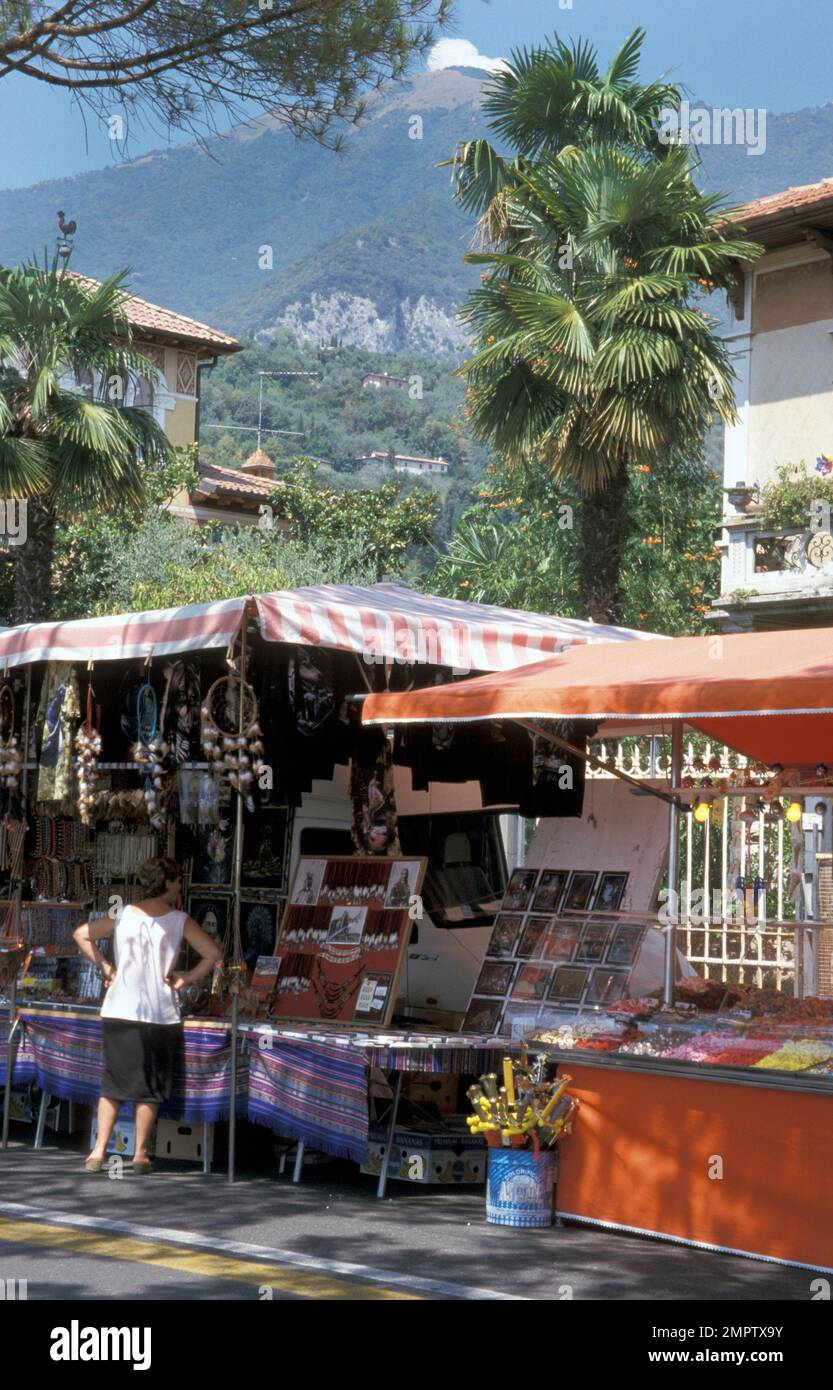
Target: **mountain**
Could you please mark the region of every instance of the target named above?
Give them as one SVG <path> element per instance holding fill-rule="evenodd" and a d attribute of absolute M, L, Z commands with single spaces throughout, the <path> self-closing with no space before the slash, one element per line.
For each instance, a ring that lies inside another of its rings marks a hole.
<path fill-rule="evenodd" d="M 275 118 L 262 117 L 202 147 L 189 145 L 145 156 L 130 163 L 0 194 L 0 263 L 15 263 L 54 245 L 58 207 L 79 222 L 73 268 L 99 277 L 130 265 L 136 293 L 223 328 L 264 341 L 285 328 L 317 343 L 339 341 L 369 350 L 437 354 L 459 351 L 466 340 L 454 310 L 478 275 L 461 261 L 470 239 L 470 223 L 450 201 L 449 169 L 437 167 L 461 141 L 486 132 L 480 101 L 485 74 L 467 68 L 421 73 L 374 94 L 362 125 L 347 132 L 343 154 L 292 137 Z M 755 157 L 739 146 L 702 147 L 701 182 L 737 202 L 833 173 L 833 103 L 818 108 L 768 117 L 765 153 Z"/>
<path fill-rule="evenodd" d="M 453 308 L 477 277 L 461 260 L 469 239 L 468 223 L 450 201 L 449 171 L 435 166 L 483 128 L 478 107 L 483 75 L 459 69 L 421 74 L 373 96 L 362 126 L 349 132 L 340 155 L 309 141 L 300 142 L 271 118 L 261 118 L 209 144 L 207 153 L 194 144 L 147 156 L 128 164 L 0 194 L 0 263 L 16 263 L 54 240 L 58 207 L 79 222 L 72 268 L 99 277 L 123 265 L 131 265 L 136 293 L 233 332 L 266 334 L 282 325 L 300 329 L 316 340 L 334 335 L 366 348 L 448 352 L 464 344 Z"/>

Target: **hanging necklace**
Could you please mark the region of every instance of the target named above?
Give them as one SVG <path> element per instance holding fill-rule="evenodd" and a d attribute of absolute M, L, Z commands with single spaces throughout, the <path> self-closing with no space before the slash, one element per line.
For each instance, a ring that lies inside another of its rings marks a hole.
<path fill-rule="evenodd" d="M 336 1018 L 357 988 L 362 971 L 361 964 L 353 974 L 342 982 L 328 981 L 322 962 L 318 958 L 317 965 L 317 974 L 312 975 L 312 983 L 319 1002 L 319 1013 L 322 1018 L 329 1019 Z"/>

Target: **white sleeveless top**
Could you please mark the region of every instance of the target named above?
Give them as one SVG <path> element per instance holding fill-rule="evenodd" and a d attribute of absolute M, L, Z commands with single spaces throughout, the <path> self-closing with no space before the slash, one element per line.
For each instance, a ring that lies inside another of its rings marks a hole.
<path fill-rule="evenodd" d="M 106 991 L 100 1017 L 160 1024 L 175 1024 L 181 1020 L 177 993 L 165 979 L 178 960 L 187 913 L 174 909 L 160 917 L 151 917 L 132 905 L 123 908 L 114 933 L 116 978 Z"/>

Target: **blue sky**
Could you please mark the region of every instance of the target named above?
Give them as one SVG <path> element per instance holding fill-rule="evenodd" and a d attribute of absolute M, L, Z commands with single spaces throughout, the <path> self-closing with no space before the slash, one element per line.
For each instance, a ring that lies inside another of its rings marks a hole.
<path fill-rule="evenodd" d="M 642 25 L 648 32 L 645 53 L 645 76 L 668 72 L 701 100 L 721 106 L 763 107 L 774 114 L 833 101 L 830 53 L 833 48 L 833 3 L 829 0 L 701 0 L 686 5 L 674 0 L 572 0 L 572 8 L 561 8 L 567 0 L 457 0 L 455 24 L 449 36 L 468 41 L 486 58 L 502 58 L 512 47 L 536 44 L 555 30 L 567 35 L 588 37 L 606 58 L 634 26 Z M 90 117 L 86 124 L 67 96 L 20 77 L 0 80 L 0 188 L 17 187 L 114 163 L 114 146 Z M 134 133 L 130 153 L 134 156 L 165 144 L 158 132 Z"/>

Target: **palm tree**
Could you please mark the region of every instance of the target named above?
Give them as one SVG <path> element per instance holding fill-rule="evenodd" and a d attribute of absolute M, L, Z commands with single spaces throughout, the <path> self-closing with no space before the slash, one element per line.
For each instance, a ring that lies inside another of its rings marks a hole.
<path fill-rule="evenodd" d="M 520 54 L 494 79 L 485 104 L 492 128 L 518 150 L 510 161 L 482 140 L 462 145 L 453 162 L 457 200 L 480 215 L 478 238 L 486 250 L 466 258 L 487 268 L 464 308 L 478 349 L 461 370 L 468 380 L 468 411 L 476 436 L 493 444 L 509 463 L 537 465 L 578 484 L 582 496 L 578 558 L 581 613 L 598 621 L 621 622 L 620 568 L 625 538 L 625 499 L 629 468 L 653 466 L 670 448 L 697 448 L 712 416 L 734 420 L 732 363 L 698 302 L 704 290 L 735 285 L 737 262 L 755 258 L 759 249 L 735 235 L 719 198 L 702 195 L 693 181 L 690 151 L 660 142 L 657 133 L 662 109 L 679 105 L 679 91 L 663 82 L 640 86 L 637 75 L 644 32 L 636 30 L 602 75 L 592 48 L 555 41 L 550 47 Z"/>
<path fill-rule="evenodd" d="M 49 616 L 54 538 L 59 519 L 70 520 L 119 505 L 140 512 L 145 498 L 144 474 L 148 466 L 167 459 L 171 448 L 163 431 L 145 410 L 124 404 L 139 377 L 155 378 L 155 364 L 134 349 L 131 328 L 125 313 L 124 270 L 95 287 L 55 263 L 31 263 L 14 269 L 0 268 L 0 488 L 4 495 L 27 499 L 26 542 L 15 550 L 15 622 L 36 621 Z"/>

